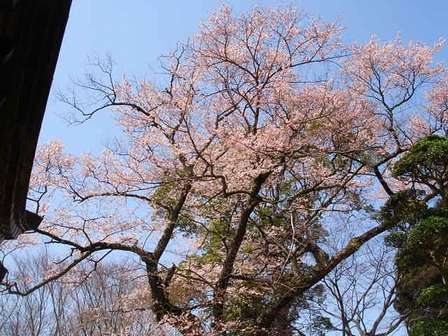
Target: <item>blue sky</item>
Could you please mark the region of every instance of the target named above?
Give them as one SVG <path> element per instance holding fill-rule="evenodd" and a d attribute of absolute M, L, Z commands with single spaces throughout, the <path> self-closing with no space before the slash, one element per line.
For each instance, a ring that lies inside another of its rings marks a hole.
<path fill-rule="evenodd" d="M 76 153 L 84 151 L 98 151 L 101 147 L 115 132 L 110 116 L 105 113 L 80 126 L 69 126 L 61 117 L 69 112 L 69 107 L 57 101 L 54 95 L 56 89 L 63 89 L 71 85 L 70 78 L 82 77 L 86 70 L 87 56 L 110 54 L 116 63 L 115 72 L 118 79 L 124 73 L 137 76 L 150 78 L 157 69 L 157 57 L 172 50 L 178 41 L 184 41 L 197 31 L 199 22 L 206 20 L 210 13 L 216 10 L 224 3 L 228 4 L 237 11 L 246 11 L 256 5 L 266 6 L 277 5 L 280 1 L 264 0 L 234 0 L 230 1 L 204 0 L 73 0 L 72 6 L 53 82 L 53 89 L 49 99 L 40 138 L 40 143 L 56 138 L 64 140 L 69 150 Z M 399 31 L 404 41 L 417 40 L 432 44 L 438 41 L 440 37 L 448 37 L 448 25 L 445 20 L 448 12 L 448 2 L 444 0 L 375 0 L 304 0 L 283 2 L 298 7 L 327 21 L 333 21 L 340 17 L 342 26 L 347 27 L 343 38 L 348 42 L 366 42 L 373 33 L 381 40 L 393 39 Z M 437 61 L 448 62 L 448 45 L 438 56 Z"/>

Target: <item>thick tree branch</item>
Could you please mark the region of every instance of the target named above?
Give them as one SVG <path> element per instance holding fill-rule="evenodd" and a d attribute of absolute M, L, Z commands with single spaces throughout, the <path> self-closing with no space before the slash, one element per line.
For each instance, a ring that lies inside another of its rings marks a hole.
<path fill-rule="evenodd" d="M 340 263 L 356 252 L 365 243 L 388 229 L 388 226 L 384 224 L 380 224 L 358 236 L 351 239 L 345 247 L 337 253 L 324 265 L 316 265 L 309 275 L 306 275 L 298 279 L 296 283 L 291 284 L 291 289 L 286 292 L 277 302 L 271 305 L 261 314 L 257 320 L 257 325 L 261 328 L 269 328 L 277 316 L 278 312 L 288 305 L 299 295 L 312 287 L 322 280 L 327 275 Z"/>

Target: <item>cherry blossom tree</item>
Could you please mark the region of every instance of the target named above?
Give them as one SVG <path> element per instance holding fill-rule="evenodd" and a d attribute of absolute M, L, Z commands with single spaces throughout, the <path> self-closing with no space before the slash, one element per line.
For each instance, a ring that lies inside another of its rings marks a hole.
<path fill-rule="evenodd" d="M 62 142 L 55 141 L 42 145 L 37 153 L 29 197 L 37 212 L 46 217 L 35 235 L 68 249 L 63 263 L 56 264 L 43 280 L 24 290 L 11 278 L 4 285 L 8 292 L 26 295 L 57 279 L 72 276 L 84 264 L 98 264 L 109 254 L 123 252 L 139 258 L 149 287 L 152 310 L 157 321 L 168 324 L 187 335 L 274 335 L 303 334 L 307 329 L 299 321 L 306 310 L 311 291 L 342 262 L 353 255 L 361 246 L 388 229 L 388 224 L 377 220 L 370 214 L 381 205 L 381 200 L 405 187 L 403 182 L 393 178 L 389 167 L 422 135 L 444 132 L 447 108 L 439 93 L 447 88 L 444 65 L 433 63 L 433 55 L 442 47 L 442 42 L 430 46 L 420 43 L 403 43 L 400 38 L 384 43 L 373 37 L 367 44 L 344 46 L 341 41 L 342 30 L 337 23 L 326 23 L 294 8 L 255 8 L 251 13 L 237 15 L 226 5 L 200 25 L 200 32 L 161 60 L 165 76 L 152 80 L 114 80 L 111 62 L 96 62 L 102 76 L 89 75 L 77 85 L 88 94 L 66 93 L 61 98 L 75 108 L 82 123 L 104 111 L 113 111 L 124 135 L 100 154 L 75 156 L 65 152 Z M 336 252 L 329 247 L 338 229 L 351 233 Z M 331 327 L 321 322 L 320 330 Z M 315 315 L 314 321 L 325 321 Z"/>

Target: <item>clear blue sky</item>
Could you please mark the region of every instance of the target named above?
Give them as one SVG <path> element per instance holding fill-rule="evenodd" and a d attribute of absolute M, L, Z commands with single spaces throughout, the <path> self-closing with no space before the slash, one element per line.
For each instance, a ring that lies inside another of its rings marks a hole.
<path fill-rule="evenodd" d="M 53 82 L 53 89 L 64 88 L 70 85 L 70 78 L 80 77 L 86 72 L 85 63 L 89 55 L 110 53 L 117 64 L 115 69 L 117 77 L 124 73 L 138 77 L 149 76 L 157 69 L 157 57 L 173 49 L 178 41 L 183 41 L 197 31 L 198 23 L 205 20 L 211 12 L 217 10 L 221 4 L 226 3 L 238 11 L 248 10 L 255 5 L 276 5 L 280 1 L 264 0 L 234 0 L 228 1 L 204 0 L 73 0 L 71 11 Z M 343 38 L 347 41 L 366 42 L 373 33 L 383 40 L 393 39 L 399 31 L 404 41 L 418 40 L 433 44 L 441 37 L 448 37 L 448 25 L 445 20 L 448 10 L 448 0 L 304 0 L 283 2 L 299 7 L 327 21 L 334 21 L 338 16 L 342 16 L 342 24 L 346 29 Z M 56 138 L 63 139 L 67 144 L 69 150 L 78 153 L 86 150 L 95 152 L 114 134 L 113 123 L 110 116 L 98 116 L 86 124 L 79 126 L 68 126 L 60 117 L 68 112 L 69 107 L 57 101 L 54 94 L 50 94 L 40 138 L 41 142 Z M 448 44 L 438 57 L 438 61 L 448 62 Z"/>

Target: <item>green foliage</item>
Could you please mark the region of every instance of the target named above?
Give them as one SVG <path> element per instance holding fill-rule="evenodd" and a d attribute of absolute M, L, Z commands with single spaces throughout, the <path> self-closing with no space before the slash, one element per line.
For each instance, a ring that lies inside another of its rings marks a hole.
<path fill-rule="evenodd" d="M 152 196 L 152 198 L 156 203 L 161 205 L 165 207 L 170 207 L 174 206 L 175 202 L 175 197 L 173 193 L 176 187 L 172 184 L 167 183 L 159 186 L 155 191 Z"/>
<path fill-rule="evenodd" d="M 184 213 L 180 213 L 177 222 L 177 226 L 178 230 L 186 235 L 195 233 L 198 231 L 198 227 L 195 224 L 191 215 Z"/>
<path fill-rule="evenodd" d="M 260 287 L 260 284 L 255 281 L 250 282 L 246 282 L 243 287 L 249 292 L 253 293 L 260 292 L 260 295 L 237 296 L 231 300 L 225 310 L 225 321 L 246 321 L 245 326 L 250 325 L 251 321 L 255 321 L 261 308 L 263 310 L 263 302 L 262 291 Z"/>
<path fill-rule="evenodd" d="M 448 247 L 448 218 L 438 217 L 433 216 L 424 220 L 411 231 L 408 236 L 407 241 L 408 248 L 412 249 L 417 250 L 421 249 L 435 252 L 438 251 L 442 251 Z"/>
<path fill-rule="evenodd" d="M 448 286 L 444 284 L 436 284 L 431 286 L 430 286 L 421 291 L 420 295 L 416 302 L 418 305 L 422 306 L 435 305 L 441 307 L 446 306 L 448 309 Z"/>
<path fill-rule="evenodd" d="M 379 214 L 379 218 L 382 222 L 387 224 L 391 228 L 399 226 L 403 230 L 407 226 L 413 226 L 420 221 L 425 214 L 427 209 L 426 203 L 418 198 L 422 193 L 421 191 L 410 189 L 412 190 L 405 190 L 392 195 L 381 209 Z"/>
<path fill-rule="evenodd" d="M 177 194 L 178 193 L 177 186 L 173 183 L 166 183 L 159 186 L 155 191 L 152 196 L 152 200 L 163 209 L 158 209 L 155 213 L 155 215 L 161 218 L 166 218 L 169 213 L 170 209 L 174 208 L 176 204 Z M 191 215 L 185 212 L 181 212 L 178 216 L 176 226 L 177 230 L 185 235 L 198 233 L 198 228 L 193 219 Z"/>
<path fill-rule="evenodd" d="M 448 139 L 435 135 L 431 135 L 420 140 L 397 162 L 393 168 L 394 177 L 401 177 L 430 187 L 432 194 L 429 198 L 421 191 L 413 188 L 396 194 L 390 197 L 380 212 L 379 218 L 390 227 L 390 233 L 385 241 L 398 248 L 395 261 L 399 278 L 395 306 L 400 313 L 404 314 L 413 336 L 448 336 L 448 289 L 447 285 L 448 267 L 448 216 L 445 186 L 448 179 Z M 424 200 L 433 198 L 437 200 L 430 209 Z"/>
<path fill-rule="evenodd" d="M 222 219 L 214 220 L 210 221 L 209 226 L 207 229 L 206 239 L 204 241 L 202 247 L 202 253 L 197 255 L 191 256 L 190 258 L 195 261 L 198 267 L 202 267 L 204 265 L 212 263 L 217 263 L 222 262 L 223 258 L 223 251 L 225 251 L 224 241 L 229 238 L 232 231 L 229 226 L 229 221 L 223 218 Z"/>
<path fill-rule="evenodd" d="M 394 177 L 408 177 L 419 182 L 426 183 L 432 181 L 436 181 L 439 183 L 447 180 L 448 148 L 448 139 L 437 135 L 430 135 L 419 140 L 415 145 L 410 148 L 409 152 L 405 155 L 394 165 L 393 171 Z"/>
<path fill-rule="evenodd" d="M 447 336 L 448 334 L 447 330 L 448 330 L 448 320 L 432 319 L 428 319 L 426 320 L 417 322 L 411 331 L 410 336 Z"/>
<path fill-rule="evenodd" d="M 286 220 L 282 217 L 276 216 L 272 207 L 270 206 L 263 206 L 257 211 L 257 215 L 259 218 L 259 223 L 263 228 L 267 228 L 271 226 L 280 227 L 284 225 Z"/>
<path fill-rule="evenodd" d="M 425 264 L 429 256 L 429 254 L 425 251 L 420 249 L 414 250 L 405 245 L 397 254 L 396 259 L 396 263 L 398 267 L 405 268 L 416 268 L 420 266 Z"/>
<path fill-rule="evenodd" d="M 385 238 L 385 242 L 387 246 L 391 246 L 397 248 L 401 248 L 405 245 L 407 240 L 407 236 L 406 233 L 402 232 L 390 232 Z"/>

